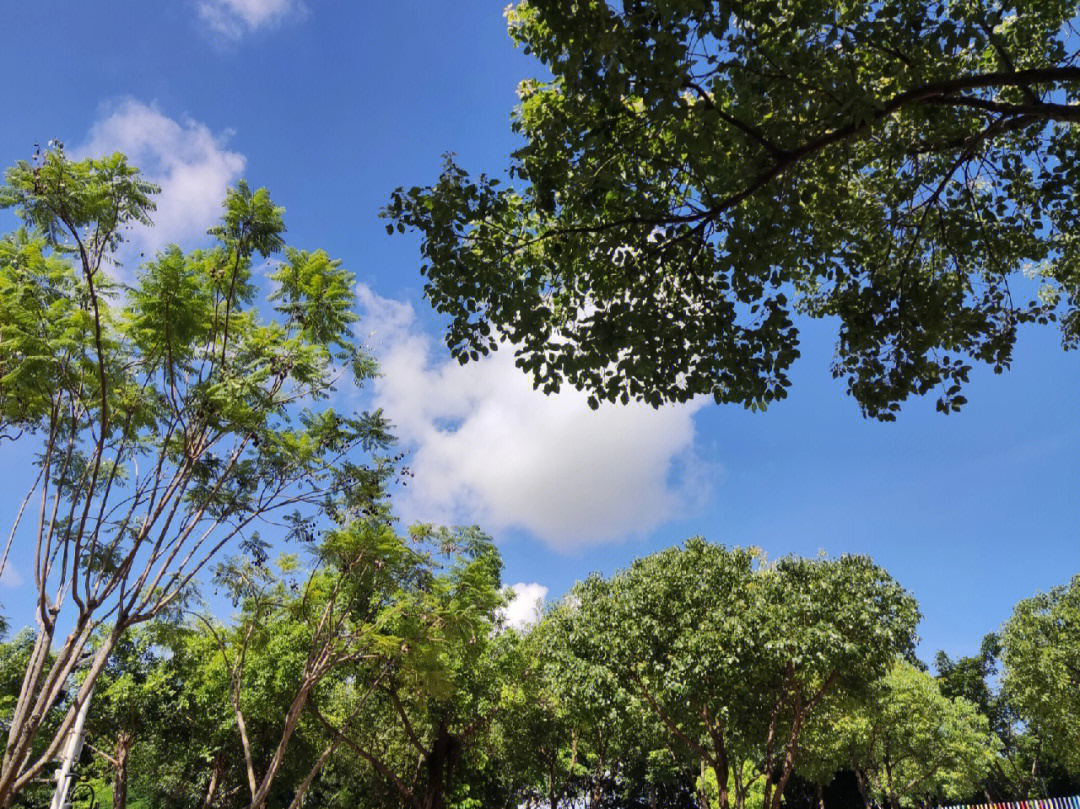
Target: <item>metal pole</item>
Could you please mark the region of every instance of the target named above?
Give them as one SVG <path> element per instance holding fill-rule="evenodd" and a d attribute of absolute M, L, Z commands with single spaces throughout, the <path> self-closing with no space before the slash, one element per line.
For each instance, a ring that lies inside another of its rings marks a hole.
<path fill-rule="evenodd" d="M 80 708 L 75 721 L 69 733 L 61 766 L 55 774 L 57 784 L 51 804 L 49 809 L 70 809 L 69 795 L 74 778 L 73 769 L 80 757 L 84 741 L 85 723 L 94 690 L 92 686 Z"/>

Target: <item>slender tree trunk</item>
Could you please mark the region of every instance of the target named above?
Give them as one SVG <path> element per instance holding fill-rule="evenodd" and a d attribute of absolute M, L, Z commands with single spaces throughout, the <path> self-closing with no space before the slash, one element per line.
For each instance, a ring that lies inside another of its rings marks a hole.
<path fill-rule="evenodd" d="M 599 757 L 597 765 L 596 772 L 593 778 L 590 786 L 589 803 L 590 808 L 599 806 L 602 796 L 602 776 L 604 761 L 602 757 Z"/>
<path fill-rule="evenodd" d="M 251 746 L 247 733 L 246 721 L 239 706 L 239 695 L 234 700 L 234 712 L 241 740 L 241 745 L 244 756 L 245 770 L 251 796 L 251 803 L 254 804 L 258 787 L 253 762 Z"/>
<path fill-rule="evenodd" d="M 887 781 L 887 786 L 888 802 L 891 809 L 899 809 L 899 798 L 895 792 L 891 762 L 887 756 L 885 762 Z"/>
<path fill-rule="evenodd" d="M 718 805 L 719 809 L 730 809 L 729 772 L 729 766 L 724 758 L 713 767 L 714 773 L 717 779 L 718 789 Z"/>
<path fill-rule="evenodd" d="M 257 788 L 253 792 L 251 809 L 263 809 L 265 802 L 277 773 L 284 759 L 287 748 L 306 704 L 312 688 L 315 684 L 317 677 L 310 677 L 301 687 L 290 706 L 283 731 L 273 757 Z"/>
<path fill-rule="evenodd" d="M 128 770 L 128 761 L 132 739 L 127 732 L 121 731 L 117 738 L 115 753 L 115 769 L 112 794 L 112 809 L 126 809 Z"/>
<path fill-rule="evenodd" d="M 210 809 L 213 803 L 220 781 L 224 768 L 224 756 L 220 752 L 215 758 L 212 767 L 210 781 L 205 795 L 201 805 L 201 809 Z"/>
<path fill-rule="evenodd" d="M 816 799 L 817 809 L 825 809 L 824 799 L 823 794 L 823 788 L 821 784 L 815 785 Z"/>
<path fill-rule="evenodd" d="M 734 805 L 735 809 L 745 809 L 746 805 L 746 786 L 744 782 L 744 771 L 745 761 L 739 757 L 735 757 L 731 765 L 732 778 L 735 798 Z"/>
<path fill-rule="evenodd" d="M 863 801 L 865 809 L 872 809 L 867 780 L 863 772 L 856 767 L 855 772 L 858 789 Z"/>
<path fill-rule="evenodd" d="M 705 758 L 699 760 L 699 778 L 698 797 L 699 809 L 711 809 L 708 798 L 706 786 L 706 780 L 707 768 Z"/>
<path fill-rule="evenodd" d="M 297 789 L 292 800 L 289 805 L 289 809 L 299 809 L 308 790 L 323 766 L 336 749 L 337 745 L 336 740 L 329 743 L 320 755 L 315 764 L 309 771 Z"/>
<path fill-rule="evenodd" d="M 795 757 L 795 745 L 800 731 L 803 718 L 803 714 L 797 714 L 793 722 L 790 737 L 781 771 L 781 775 L 775 785 L 771 798 L 771 809 L 781 809 L 781 803 L 784 791 L 791 775 L 794 770 Z"/>
<path fill-rule="evenodd" d="M 10 722 L 8 736 L 0 772 L 0 808 L 7 809 L 14 796 L 14 781 L 25 762 L 26 756 L 22 754 L 25 743 L 25 736 L 31 732 L 28 726 L 28 720 L 32 703 L 45 671 L 53 636 L 53 626 L 41 628 L 37 635 Z"/>
<path fill-rule="evenodd" d="M 0 809 L 8 809 L 19 792 L 35 779 L 54 761 L 72 730 L 87 707 L 97 680 L 125 627 L 117 623 L 94 653 L 85 677 L 75 694 L 75 698 L 43 751 L 34 751 L 33 744 L 51 709 L 55 707 L 63 694 L 66 681 L 73 671 L 89 637 L 91 627 L 81 618 L 55 656 L 50 667 L 44 668 L 49 656 L 47 649 L 34 680 L 29 669 L 25 677 L 10 729 L 8 742 L 0 772 Z M 21 726 L 16 726 L 14 719 L 22 715 Z M 19 712 L 32 704 L 27 714 Z"/>

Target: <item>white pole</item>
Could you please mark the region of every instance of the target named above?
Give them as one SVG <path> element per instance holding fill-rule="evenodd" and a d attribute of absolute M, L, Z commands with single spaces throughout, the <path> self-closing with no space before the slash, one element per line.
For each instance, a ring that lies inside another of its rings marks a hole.
<path fill-rule="evenodd" d="M 75 721 L 69 733 L 61 766 L 55 773 L 57 783 L 50 809 L 70 809 L 69 794 L 74 778 L 72 771 L 80 756 L 83 745 L 85 724 L 93 692 L 93 686 L 80 708 Z"/>

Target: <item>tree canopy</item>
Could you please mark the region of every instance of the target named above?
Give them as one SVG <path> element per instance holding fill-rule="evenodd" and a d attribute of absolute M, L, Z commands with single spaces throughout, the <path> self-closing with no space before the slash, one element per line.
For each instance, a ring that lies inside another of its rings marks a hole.
<path fill-rule="evenodd" d="M 942 694 L 938 682 L 930 675 L 900 661 L 853 705 L 846 708 L 821 732 L 855 773 L 866 805 L 892 807 L 920 805 L 933 798 L 961 801 L 975 793 L 993 766 L 1000 742 L 989 730 L 988 718 L 964 698 L 950 699 Z"/>
<path fill-rule="evenodd" d="M 593 576 L 576 589 L 575 630 L 571 638 L 579 657 L 602 669 L 662 729 L 678 758 L 714 771 L 720 809 L 733 805 L 743 809 L 749 785 L 742 777 L 749 764 L 750 782 L 761 780 L 765 808 L 778 809 L 799 757 L 801 732 L 827 696 L 857 691 L 885 674 L 895 657 L 911 650 L 918 613 L 914 599 L 867 558 L 846 556 L 836 560 L 781 559 L 775 563 L 757 563 L 759 554 L 750 549 L 729 549 L 697 539 L 644 558 L 610 580 Z"/>
<path fill-rule="evenodd" d="M 1021 601 L 1004 627 L 1001 637 L 1005 692 L 1038 734 L 1046 753 L 1072 769 L 1080 765 L 1080 634 L 1080 577 L 1074 577 L 1069 584 Z"/>
<path fill-rule="evenodd" d="M 511 37 L 541 61 L 547 75 L 522 82 L 512 127 L 523 141 L 509 165 L 510 187 L 486 175 L 471 177 L 451 159 L 434 185 L 396 190 L 384 213 L 395 228 L 420 232 L 427 297 L 450 320 L 446 343 L 462 362 L 509 342 L 537 385 L 551 392 L 565 382 L 589 392 L 591 401 L 683 401 L 701 394 L 759 409 L 786 395 L 791 365 L 799 355 L 798 315 L 835 318 L 840 328 L 832 369 L 867 416 L 890 421 L 908 397 L 931 394 L 945 413 L 964 405 L 964 386 L 976 361 L 1001 371 L 1009 366 L 1019 326 L 1060 320 L 1066 348 L 1080 342 L 1080 273 L 1076 268 L 1080 66 L 1076 66 L 1075 0 L 751 0 L 736 3 L 695 0 L 522 0 L 507 10 Z"/>

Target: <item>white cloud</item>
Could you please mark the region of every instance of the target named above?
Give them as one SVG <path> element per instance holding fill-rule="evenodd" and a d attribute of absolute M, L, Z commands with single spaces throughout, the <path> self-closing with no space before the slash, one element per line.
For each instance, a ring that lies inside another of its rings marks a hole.
<path fill-rule="evenodd" d="M 161 192 L 156 198 L 157 210 L 151 214 L 155 227 L 137 231 L 131 238 L 141 250 L 153 250 L 171 242 L 184 243 L 205 236 L 206 230 L 220 218 L 222 201 L 228 186 L 238 179 L 246 164 L 245 156 L 225 147 L 230 133 L 215 134 L 204 124 L 188 117 L 178 120 L 168 117 L 155 105 L 128 98 L 107 107 L 103 116 L 91 128 L 86 142 L 72 151 L 75 157 L 100 156 L 117 151 L 125 153 L 132 164 L 140 168 L 147 178 L 161 186 Z"/>
<path fill-rule="evenodd" d="M 508 626 L 518 629 L 523 629 L 537 622 L 542 614 L 544 600 L 548 592 L 548 588 L 538 583 L 516 583 L 511 588 L 514 593 L 513 598 L 502 612 Z"/>
<path fill-rule="evenodd" d="M 244 34 L 278 25 L 289 18 L 296 19 L 307 15 L 307 7 L 299 0 L 199 0 L 197 7 L 199 18 L 208 25 L 211 32 L 218 36 L 233 40 L 241 38 Z"/>
<path fill-rule="evenodd" d="M 587 407 L 585 395 L 570 389 L 550 397 L 533 389 L 531 379 L 514 365 L 513 351 L 505 349 L 464 366 L 444 354 L 441 344 L 418 330 L 410 303 L 381 298 L 363 284 L 356 290 L 363 312 L 361 328 L 368 331 L 384 375 L 374 383 L 375 403 L 384 408 L 405 446 L 414 450 L 408 462 L 415 475 L 399 502 L 405 518 L 436 522 L 478 523 L 489 531 L 520 527 L 562 551 L 644 534 L 684 512 L 707 491 L 711 470 L 693 456 L 694 414 L 702 402 L 656 409 L 641 404 L 605 405 L 594 412 Z"/>

